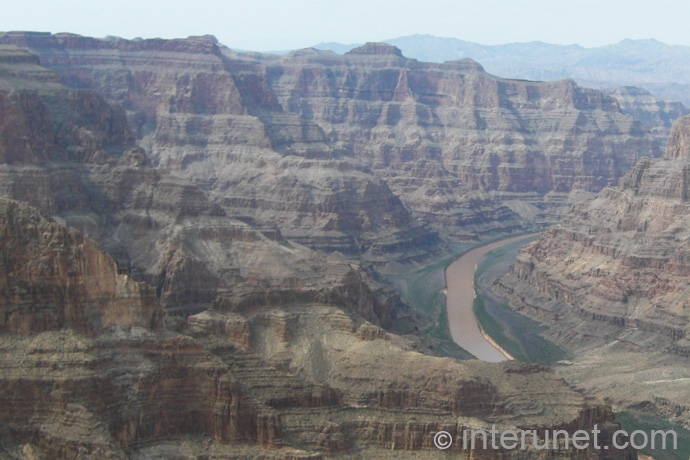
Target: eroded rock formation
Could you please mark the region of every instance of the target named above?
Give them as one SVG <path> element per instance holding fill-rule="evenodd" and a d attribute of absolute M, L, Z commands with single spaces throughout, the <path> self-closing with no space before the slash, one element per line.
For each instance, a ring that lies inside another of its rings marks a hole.
<path fill-rule="evenodd" d="M 550 338 L 577 352 L 579 373 L 589 365 L 590 369 L 582 379 L 585 383 L 624 405 L 647 403 L 654 408 L 657 397 L 670 402 L 657 410 L 687 423 L 688 417 L 687 387 L 681 383 L 686 372 L 690 346 L 688 339 L 690 313 L 688 277 L 690 273 L 690 245 L 687 172 L 690 168 L 690 118 L 686 116 L 674 123 L 664 156 L 659 160 L 643 159 L 620 181 L 619 187 L 605 188 L 595 200 L 576 205 L 560 224 L 550 228 L 539 239 L 522 250 L 509 275 L 500 280 L 502 287 L 511 294 L 515 307 L 551 325 Z M 622 373 L 620 364 L 640 363 Z M 601 378 L 608 378 L 610 383 L 594 382 Z M 593 376 L 599 368 L 600 377 Z"/>
<path fill-rule="evenodd" d="M 519 227 L 545 209 L 564 202 L 573 190 L 577 196 L 611 185 L 642 156 L 657 156 L 656 146 L 637 121 L 621 113 L 616 100 L 567 80 L 545 83 L 501 79 L 485 73 L 479 64 L 466 60 L 437 65 L 404 58 L 398 49 L 384 44 L 368 44 L 343 56 L 311 49 L 298 51 L 283 57 L 232 52 L 208 36 L 180 40 L 98 40 L 79 36 L 17 33 L 1 35 L 0 41 L 30 49 L 70 87 L 97 89 L 108 100 L 126 108 L 131 129 L 155 164 L 192 181 L 233 216 L 244 216 L 279 227 L 282 233 L 311 247 L 348 252 L 365 252 L 377 243 L 385 249 L 417 247 L 434 242 L 434 235 L 417 223 L 420 219 L 448 237 L 472 238 L 475 232 L 506 231 Z M 413 213 L 407 216 L 402 205 Z"/>
<path fill-rule="evenodd" d="M 69 328 L 86 335 L 95 335 L 105 328 L 124 325 L 154 329 L 162 327 L 162 312 L 151 289 L 144 283 L 137 283 L 124 274 L 118 274 L 116 262 L 101 252 L 96 245 L 72 229 L 68 229 L 49 221 L 27 205 L 12 201 L 0 200 L 0 213 L 3 217 L 0 235 L 2 241 L 0 275 L 0 326 L 10 333 L 27 334 Z"/>
<path fill-rule="evenodd" d="M 208 309 L 214 304 L 255 305 L 273 298 L 276 302 L 335 300 L 377 324 L 389 325 L 397 297 L 343 257 L 320 254 L 286 240 L 277 227 L 229 218 L 221 205 L 211 202 L 203 191 L 186 179 L 172 176 L 152 167 L 146 153 L 133 146 L 124 113 L 113 108 L 91 90 L 71 90 L 60 84 L 55 74 L 37 65 L 35 56 L 12 48 L 4 59 L 7 69 L 0 77 L 8 99 L 15 101 L 0 113 L 10 132 L 20 131 L 21 138 L 38 139 L 46 145 L 34 148 L 33 141 L 24 144 L 10 135 L 0 137 L 6 146 L 5 164 L 0 164 L 0 195 L 27 202 L 62 222 L 83 232 L 116 259 L 118 269 L 152 285 L 166 312 L 185 315 Z M 403 224 L 410 217 L 398 202 L 392 201 L 398 208 L 397 216 L 387 216 L 373 205 L 372 220 L 392 219 L 394 224 Z M 353 171 L 353 181 L 341 177 L 332 179 L 354 184 L 361 178 L 366 186 L 375 186 L 368 176 Z M 396 249 L 373 243 L 367 248 L 373 255 Z M 340 209 L 335 218 L 351 221 L 355 217 Z M 60 137 L 66 128 L 82 137 Z M 13 72 L 23 78 L 8 77 Z M 272 264 L 256 263 L 272 259 Z M 405 236 L 405 229 L 394 231 Z"/>
<path fill-rule="evenodd" d="M 3 246 L 3 314 L 8 320 L 0 325 L 0 362 L 4 371 L 0 377 L 0 431 L 4 453 L 23 458 L 148 458 L 159 456 L 194 458 L 213 453 L 218 458 L 292 458 L 357 457 L 353 450 L 367 449 L 369 459 L 392 449 L 436 459 L 442 453 L 433 446 L 433 434 L 442 429 L 452 433 L 493 422 L 503 427 L 589 429 L 595 422 L 610 430 L 615 428 L 611 411 L 588 400 L 546 369 L 518 363 L 495 365 L 426 356 L 413 350 L 409 341 L 380 329 L 357 313 L 330 302 L 263 303 L 239 309 L 230 304 L 180 320 L 170 319 L 167 330 L 160 327 L 161 307 L 142 285 L 117 272 L 115 262 L 76 232 L 59 226 L 30 206 L 0 199 L 0 236 Z M 625 459 L 631 452 L 607 452 Z M 600 452 L 572 453 L 585 458 Z M 488 451 L 481 454 L 492 459 L 499 453 Z"/>
<path fill-rule="evenodd" d="M 590 429 L 596 423 L 610 431 L 616 427 L 611 409 L 579 393 L 546 368 L 518 363 L 494 365 L 421 354 L 413 340 L 384 330 L 402 306 L 396 295 L 362 264 L 339 253 L 318 252 L 299 244 L 299 232 L 286 239 L 282 229 L 300 228 L 300 219 L 343 219 L 320 223 L 329 238 L 360 237 L 357 249 L 385 261 L 395 252 L 408 256 L 434 234 L 414 220 L 385 182 L 351 159 L 319 161 L 255 146 L 240 155 L 249 163 L 224 162 L 210 155 L 210 163 L 251 181 L 256 168 L 268 171 L 255 184 L 294 180 L 291 187 L 276 188 L 273 194 L 295 189 L 293 202 L 267 195 L 273 207 L 256 204 L 256 215 L 231 216 L 225 195 L 206 185 L 195 172 L 199 161 L 162 167 L 163 157 L 135 146 L 128 127 L 147 107 L 155 117 L 155 130 L 162 122 L 156 104 L 141 96 L 142 112 L 120 110 L 91 90 L 69 89 L 25 51 L 2 48 L 0 63 L 0 119 L 3 123 L 0 195 L 25 202 L 0 199 L 0 296 L 0 449 L 9 458 L 226 458 L 296 459 L 386 457 L 439 458 L 446 455 L 433 446 L 433 435 L 442 428 L 454 434 L 467 427 Z M 188 41 L 146 43 L 158 52 L 195 53 L 208 46 L 208 38 Z M 557 451 L 556 456 L 634 458 L 634 452 Z M 214 104 L 241 117 L 226 122 L 260 122 L 241 113 L 245 106 L 216 100 Z M 210 107 L 206 96 L 174 97 L 175 107 Z M 80 37 L 60 36 L 70 49 L 93 52 Z M 523 457 L 523 452 L 476 452 L 482 458 Z M 202 127 L 192 129 L 194 116 L 187 134 L 203 144 Z M 401 59 L 383 48 L 372 47 L 383 59 Z M 142 46 L 134 42 L 119 42 L 119 53 Z M 113 52 L 108 42 L 94 41 L 105 54 Z M 47 36 L 20 34 L 27 43 Z M 171 120 L 178 113 L 165 108 Z"/>
<path fill-rule="evenodd" d="M 642 88 L 627 86 L 625 87 L 615 88 L 604 90 L 605 93 L 615 98 L 618 102 L 623 112 L 632 116 L 640 121 L 657 139 L 663 151 L 665 150 L 668 137 L 670 133 L 673 122 L 683 116 L 690 114 L 690 109 L 680 102 L 671 100 L 658 98 Z"/>

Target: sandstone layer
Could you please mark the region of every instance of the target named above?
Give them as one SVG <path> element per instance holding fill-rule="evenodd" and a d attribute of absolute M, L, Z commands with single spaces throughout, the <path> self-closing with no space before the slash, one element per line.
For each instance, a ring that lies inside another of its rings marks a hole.
<path fill-rule="evenodd" d="M 0 42 L 30 49 L 70 87 L 97 89 L 105 99 L 126 108 L 130 128 L 155 165 L 193 182 L 230 215 L 278 226 L 283 234 L 314 248 L 367 253 L 376 261 L 381 252 L 413 248 L 434 243 L 434 233 L 420 222 L 451 238 L 473 238 L 477 232 L 500 232 L 518 228 L 557 205 L 612 184 L 642 156 L 659 155 L 652 138 L 635 119 L 622 113 L 615 100 L 599 92 L 581 88 L 569 79 L 550 83 L 502 79 L 488 74 L 477 63 L 467 60 L 435 65 L 405 58 L 396 47 L 370 43 L 343 56 L 311 49 L 280 56 L 234 53 L 207 36 L 178 40 L 100 40 L 71 35 L 11 33 L 0 36 Z"/>
<path fill-rule="evenodd" d="M 377 324 L 388 325 L 399 300 L 395 294 L 342 256 L 317 253 L 285 239 L 277 226 L 232 219 L 197 186 L 152 167 L 146 153 L 135 147 L 123 111 L 112 107 L 91 90 L 71 90 L 60 84 L 55 74 L 37 65 L 35 56 L 15 49 L 7 50 L 6 65 L 21 79 L 0 75 L 0 96 L 7 95 L 8 105 L 0 114 L 9 134 L 0 137 L 5 146 L 5 160 L 0 166 L 0 196 L 30 203 L 56 219 L 86 234 L 115 259 L 118 271 L 150 284 L 167 313 L 186 315 L 208 309 L 214 304 L 253 304 L 272 297 L 282 302 L 336 299 L 343 307 L 355 309 L 365 318 Z M 410 217 L 398 202 L 393 201 L 403 221 Z M 372 219 L 385 219 L 389 216 L 373 212 Z M 62 136 L 66 129 L 78 137 Z M 372 253 L 386 251 L 374 245 Z M 348 214 L 336 217 L 350 220 Z"/>
<path fill-rule="evenodd" d="M 662 414 L 687 424 L 690 417 L 687 383 L 687 373 L 690 344 L 687 337 L 690 326 L 690 289 L 688 285 L 690 244 L 687 172 L 690 168 L 690 117 L 685 116 L 674 123 L 664 156 L 659 160 L 643 159 L 615 187 L 604 189 L 596 199 L 576 205 L 560 224 L 552 227 L 519 254 L 510 274 L 500 281 L 503 290 L 510 293 L 515 307 L 551 325 L 549 336 L 578 355 L 575 370 L 563 369 L 584 385 L 593 388 L 624 406 L 648 406 Z"/>

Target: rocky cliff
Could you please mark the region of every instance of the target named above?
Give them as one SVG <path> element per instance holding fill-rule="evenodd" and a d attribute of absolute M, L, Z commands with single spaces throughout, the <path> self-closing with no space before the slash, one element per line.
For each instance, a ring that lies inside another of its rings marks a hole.
<path fill-rule="evenodd" d="M 596 91 L 582 89 L 569 80 L 545 83 L 501 79 L 488 74 L 477 64 L 469 60 L 439 64 L 421 63 L 404 57 L 396 47 L 370 43 L 343 56 L 314 50 L 301 50 L 283 57 L 234 53 L 207 36 L 180 40 L 98 40 L 79 36 L 17 33 L 0 35 L 0 42 L 30 49 L 70 87 L 97 89 L 106 99 L 125 108 L 133 132 L 153 163 L 200 187 L 230 215 L 278 226 L 283 234 L 315 248 L 364 253 L 417 247 L 433 243 L 434 235 L 418 224 L 420 220 L 449 237 L 467 238 L 480 231 L 507 231 L 521 226 L 542 209 L 564 202 L 570 192 L 594 192 L 614 183 L 641 156 L 658 156 L 653 140 L 633 118 L 622 114 L 615 100 Z"/>
<path fill-rule="evenodd" d="M 2 241 L 0 275 L 0 327 L 11 333 L 26 334 L 69 328 L 86 335 L 94 335 L 109 327 L 125 325 L 154 329 L 162 327 L 162 312 L 151 289 L 144 283 L 137 283 L 124 274 L 118 274 L 116 262 L 101 252 L 96 245 L 72 229 L 66 229 L 40 215 L 34 208 L 12 201 L 0 200 L 0 213 L 3 217 L 0 235 Z"/>
<path fill-rule="evenodd" d="M 690 167 L 690 117 L 683 117 L 674 124 L 664 156 L 658 160 L 642 159 L 615 187 L 604 189 L 596 199 L 576 205 L 560 224 L 550 228 L 539 239 L 521 251 L 510 274 L 501 280 L 503 289 L 511 293 L 515 307 L 551 325 L 550 337 L 578 353 L 581 366 L 599 370 L 602 374 L 596 378 L 591 374 L 584 378 L 588 385 L 601 385 L 599 391 L 628 405 L 647 403 L 654 407 L 658 397 L 669 403 L 658 410 L 687 422 L 689 403 L 685 384 L 690 346 L 687 336 L 690 325 L 689 290 L 688 283 L 690 246 L 687 172 Z M 619 366 L 624 363 L 639 362 L 623 373 Z M 610 379 L 610 384 L 592 383 L 603 375 Z"/>
<path fill-rule="evenodd" d="M 642 88 L 628 86 L 603 90 L 604 92 L 617 100 L 623 112 L 632 116 L 640 121 L 654 135 L 662 149 L 666 149 L 666 143 L 674 121 L 690 113 L 690 109 L 681 102 L 658 98 Z"/>
<path fill-rule="evenodd" d="M 210 201 L 205 192 L 185 179 L 172 176 L 153 167 L 144 151 L 134 147 L 124 112 L 112 107 L 91 90 L 72 90 L 61 85 L 55 74 L 39 66 L 34 56 L 20 50 L 5 48 L 6 73 L 0 75 L 0 83 L 9 102 L 0 113 L 9 134 L 0 137 L 6 148 L 5 162 L 0 165 L 0 195 L 30 203 L 57 220 L 83 232 L 116 260 L 118 273 L 127 273 L 150 284 L 168 314 L 186 315 L 208 309 L 214 304 L 259 302 L 273 289 L 273 298 L 282 303 L 298 300 L 339 299 L 340 305 L 357 310 L 359 314 L 377 324 L 388 325 L 399 300 L 391 290 L 378 283 L 343 257 L 328 257 L 286 240 L 277 227 L 229 218 L 221 206 Z M 392 224 L 403 224 L 410 216 L 394 199 L 390 205 L 399 207 L 396 216 L 375 213 L 375 206 L 389 206 L 380 200 L 372 204 L 372 220 L 392 219 Z M 351 170 L 352 180 L 340 177 L 344 187 L 362 179 L 367 187 L 376 187 L 371 178 Z M 373 254 L 397 249 L 372 245 L 366 249 Z M 333 214 L 339 219 L 355 219 L 343 211 L 343 215 Z M 406 237 L 405 230 L 396 229 L 394 234 Z M 66 130 L 79 136 L 62 136 Z M 43 265 L 50 268 L 52 259 Z"/>
<path fill-rule="evenodd" d="M 0 162 L 9 164 L 18 163 L 43 163 L 47 161 L 99 161 L 115 146 L 134 142 L 121 109 L 108 105 L 95 91 L 70 89 L 60 85 L 59 76 L 39 65 L 39 57 L 24 50 L 6 46 L 0 48 Z M 90 158 L 85 158 L 85 152 L 89 152 Z"/>
<path fill-rule="evenodd" d="M 299 243 L 299 232 L 287 239 L 279 227 L 300 229 L 300 219 L 343 219 L 320 223 L 337 238 L 353 225 L 369 257 L 407 256 L 432 233 L 416 223 L 385 183 L 352 159 L 320 161 L 267 149 L 250 150 L 242 157 L 268 176 L 257 179 L 248 168 L 236 176 L 266 187 L 285 180 L 297 202 L 262 196 L 252 198 L 288 207 L 280 212 L 259 204 L 255 215 L 229 216 L 233 207 L 182 166 L 161 167 L 161 159 L 132 144 L 131 116 L 91 90 L 70 88 L 23 50 L 3 47 L 0 51 L 0 94 L 7 103 L 1 106 L 3 161 L 0 165 L 0 195 L 24 202 L 0 199 L 0 414 L 0 455 L 9 458 L 43 459 L 240 458 L 304 459 L 335 458 L 439 458 L 446 455 L 433 446 L 433 435 L 442 428 L 454 434 L 467 427 L 590 429 L 596 423 L 610 431 L 616 427 L 610 408 L 579 393 L 545 368 L 517 363 L 495 365 L 431 356 L 415 337 L 394 335 L 384 329 L 405 306 L 368 266 L 337 252 L 317 252 Z M 635 458 L 634 452 L 560 451 L 555 454 L 586 458 L 598 457 Z M 193 41 L 156 42 L 154 47 L 177 53 L 199 51 Z M 521 457 L 523 452 L 476 452 L 481 458 Z M 197 128 L 193 117 L 186 135 L 202 144 Z M 240 166 L 215 160 L 219 169 Z M 83 45 L 81 38 L 62 36 L 64 40 Z M 195 103 L 182 97 L 179 105 Z M 313 203 L 324 203 L 317 213 Z"/>
<path fill-rule="evenodd" d="M 477 428 L 493 423 L 503 427 L 589 429 L 596 423 L 608 430 L 615 428 L 611 411 L 588 400 L 546 369 L 518 363 L 495 365 L 426 356 L 413 350 L 411 341 L 391 334 L 331 300 L 296 301 L 283 305 L 266 299 L 250 304 L 229 304 L 161 326 L 161 308 L 143 284 L 117 272 L 115 262 L 74 230 L 65 229 L 26 204 L 0 199 L 0 237 L 2 241 L 2 309 L 5 320 L 0 326 L 1 399 L 0 432 L 3 454 L 18 458 L 217 458 L 376 458 L 392 450 L 419 458 L 436 458 L 444 453 L 433 446 L 433 435 L 443 429 L 455 434 L 466 428 Z M 587 459 L 604 453 L 585 451 L 569 454 Z M 607 455 L 628 459 L 633 453 L 608 451 Z M 491 459 L 502 453 L 485 451 L 479 455 Z"/>

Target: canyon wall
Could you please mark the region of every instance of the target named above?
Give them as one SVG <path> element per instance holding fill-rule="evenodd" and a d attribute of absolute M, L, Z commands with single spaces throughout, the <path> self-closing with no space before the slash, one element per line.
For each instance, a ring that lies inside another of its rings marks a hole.
<path fill-rule="evenodd" d="M 623 112 L 632 116 L 640 121 L 656 138 L 661 148 L 665 150 L 673 122 L 683 116 L 690 114 L 690 109 L 680 102 L 656 97 L 644 89 L 636 87 L 627 86 L 602 90 L 607 94 L 615 98 L 618 102 Z"/>
<path fill-rule="evenodd" d="M 687 213 L 688 182 L 685 176 L 690 160 L 690 118 L 684 116 L 674 124 L 664 156 L 657 160 L 643 159 L 621 180 L 619 186 L 605 189 L 595 200 L 579 204 L 557 225 L 545 232 L 541 238 L 527 247 L 520 253 L 512 270 L 513 276 L 534 286 L 544 296 L 554 301 L 553 308 L 559 310 L 568 304 L 580 310 L 580 314 L 621 326 L 631 325 L 659 333 L 668 339 L 656 343 L 660 347 L 673 347 L 684 340 L 688 325 L 688 314 L 684 299 L 687 294 L 686 278 L 690 270 L 687 261 Z"/>
<path fill-rule="evenodd" d="M 393 292 L 344 258 L 317 253 L 287 240 L 276 226 L 230 218 L 219 204 L 211 202 L 204 191 L 186 179 L 173 176 L 152 166 L 145 152 L 134 146 L 124 111 L 110 105 L 92 90 L 75 90 L 64 87 L 55 74 L 38 65 L 35 56 L 17 49 L 6 49 L 6 58 L 0 60 L 0 95 L 10 102 L 0 113 L 7 135 L 0 136 L 0 142 L 4 145 L 5 161 L 0 166 L 0 196 L 31 203 L 58 221 L 82 232 L 115 259 L 118 272 L 149 283 L 168 314 L 189 315 L 209 308 L 215 303 L 257 304 L 266 300 L 268 290 L 281 302 L 333 299 L 346 308 L 351 308 L 376 324 L 388 325 L 399 299 Z M 389 206 L 385 199 L 372 204 L 372 219 L 391 219 L 395 225 L 410 218 L 399 203 L 389 197 L 390 206 L 397 208 L 395 216 L 388 216 L 376 206 Z M 376 192 L 376 185 L 366 176 L 350 169 L 351 178 L 341 180 L 356 187 L 359 179 Z M 384 253 L 392 249 L 372 244 L 371 253 Z M 349 220 L 350 215 L 343 213 L 334 217 Z M 405 235 L 405 229 L 396 229 L 395 233 Z M 46 268 L 57 260 L 45 261 Z M 62 136 L 67 131 L 78 136 Z"/>
<path fill-rule="evenodd" d="M 272 458 L 276 459 L 357 458 L 363 450 L 372 459 L 392 450 L 422 458 L 439 458 L 445 454 L 432 445 L 435 432 L 445 429 L 455 435 L 463 430 L 496 424 L 501 427 L 587 429 L 598 423 L 609 435 L 616 427 L 610 410 L 587 399 L 543 367 L 512 362 L 498 365 L 427 356 L 414 350 L 413 342 L 384 330 L 329 299 L 283 304 L 268 302 L 252 306 L 225 305 L 182 319 L 169 318 L 163 328 L 160 305 L 143 283 L 137 283 L 125 274 L 118 274 L 115 262 L 74 230 L 63 228 L 30 205 L 1 199 L 0 234 L 3 250 L 1 307 L 5 320 L 0 326 L 1 400 L 0 430 L 3 452 L 13 458 L 88 458 L 111 459 L 140 458 Z M 573 458 L 599 457 L 634 458 L 633 451 L 562 451 Z M 479 451 L 484 458 L 504 458 L 512 452 Z"/>
<path fill-rule="evenodd" d="M 395 46 L 370 43 L 343 56 L 311 49 L 280 56 L 234 53 L 207 36 L 178 40 L 101 40 L 66 34 L 7 33 L 0 36 L 0 42 L 29 49 L 69 87 L 95 89 L 107 100 L 124 108 L 132 131 L 154 165 L 193 182 L 230 215 L 278 226 L 283 234 L 314 248 L 367 253 L 375 260 L 382 252 L 435 244 L 434 231 L 455 239 L 475 238 L 478 233 L 511 231 L 530 223 L 537 214 L 541 220 L 561 205 L 612 184 L 642 156 L 659 156 L 653 139 L 635 119 L 622 113 L 616 101 L 600 92 L 581 88 L 571 81 L 541 82 L 502 79 L 485 73 L 479 64 L 468 60 L 438 64 L 424 63 L 405 58 Z"/>
<path fill-rule="evenodd" d="M 548 369 L 521 363 L 488 364 L 438 356 L 413 333 L 398 336 L 385 330 L 407 308 L 366 262 L 417 258 L 442 245 L 435 233 L 417 220 L 374 167 L 353 154 L 323 158 L 322 145 L 311 138 L 309 122 L 296 131 L 290 124 L 295 114 L 273 124 L 262 121 L 268 114 L 251 115 L 248 94 L 268 113 L 273 89 L 258 76 L 251 55 L 232 61 L 208 38 L 174 41 L 133 42 L 92 40 L 68 35 L 8 34 L 13 42 L 30 47 L 45 39 L 61 44 L 38 58 L 19 47 L 0 47 L 0 254 L 0 440 L 1 456 L 32 459 L 250 458 L 299 459 L 379 457 L 440 458 L 447 455 L 433 446 L 433 435 L 441 429 L 456 434 L 465 428 L 588 429 L 597 424 L 609 433 L 617 427 L 609 407 L 576 391 Z M 118 82 L 91 89 L 70 83 L 66 73 L 40 66 L 51 59 L 82 62 L 72 77 Z M 580 458 L 636 458 L 635 451 L 567 451 L 557 448 L 547 454 Z M 115 72 L 100 59 L 109 55 L 124 63 L 144 50 L 136 72 Z M 477 451 L 479 458 L 539 456 L 540 452 Z M 227 70 L 230 61 L 248 71 L 244 82 Z M 133 80 L 142 86 L 129 105 L 125 100 Z M 211 70 L 197 74 L 184 57 Z M 200 80 L 186 88 L 182 70 Z M 403 59 L 383 47 L 383 60 Z M 156 87 L 159 75 L 170 75 L 171 81 Z M 210 64 L 196 61 L 207 48 Z M 359 53 L 366 59 L 373 53 L 370 46 Z M 217 71 L 220 90 L 209 75 Z"/>
<path fill-rule="evenodd" d="M 575 353 L 582 385 L 593 388 L 625 407 L 652 407 L 654 413 L 688 424 L 688 399 L 685 378 L 690 348 L 688 337 L 690 313 L 688 278 L 690 271 L 690 246 L 687 172 L 690 168 L 690 118 L 686 116 L 674 122 L 665 154 L 659 159 L 642 159 L 620 181 L 619 186 L 604 189 L 596 199 L 576 205 L 565 218 L 520 252 L 510 274 L 500 280 L 502 290 L 510 294 L 514 307 L 551 326 L 547 336 Z"/>

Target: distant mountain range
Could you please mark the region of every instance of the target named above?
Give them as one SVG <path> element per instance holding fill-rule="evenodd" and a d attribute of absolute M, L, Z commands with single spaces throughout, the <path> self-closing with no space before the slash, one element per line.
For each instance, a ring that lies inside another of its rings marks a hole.
<path fill-rule="evenodd" d="M 624 40 L 616 44 L 593 48 L 585 48 L 578 45 L 555 45 L 541 42 L 519 43 L 500 45 L 483 45 L 453 38 L 444 38 L 418 34 L 384 41 L 400 48 L 405 56 L 427 62 L 442 62 L 470 58 L 480 63 L 488 72 L 502 77 L 532 80 L 554 80 L 571 77 L 581 85 L 596 88 L 608 88 L 624 86 L 636 86 L 644 88 L 659 97 L 676 100 L 690 105 L 690 46 L 667 45 L 656 40 Z M 342 54 L 359 45 L 355 44 L 321 43 L 313 47 L 317 49 L 327 49 Z"/>

